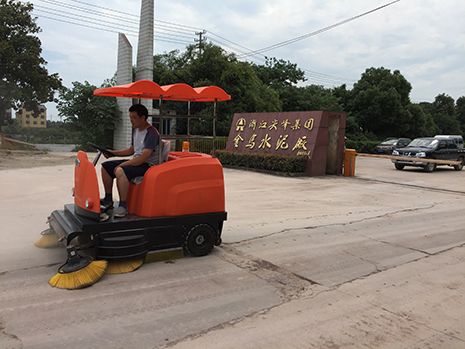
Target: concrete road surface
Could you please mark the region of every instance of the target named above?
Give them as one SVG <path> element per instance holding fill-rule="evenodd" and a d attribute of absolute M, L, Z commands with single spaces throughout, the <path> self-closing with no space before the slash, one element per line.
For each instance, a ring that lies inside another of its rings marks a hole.
<path fill-rule="evenodd" d="M 387 159 L 357 158 L 355 177 L 336 176 L 291 178 L 225 168 L 227 221 L 223 231 L 223 243 L 208 256 L 145 264 L 138 270 L 129 274 L 107 275 L 90 288 L 70 291 L 52 288 L 47 283 L 67 257 L 63 246 L 45 250 L 34 246 L 49 214 L 72 200 L 70 193 L 73 182 L 73 165 L 69 164 L 0 170 L 0 348 L 352 348 L 465 348 L 465 186 L 465 172 L 442 167 L 430 174 L 414 168 L 397 171 Z"/>

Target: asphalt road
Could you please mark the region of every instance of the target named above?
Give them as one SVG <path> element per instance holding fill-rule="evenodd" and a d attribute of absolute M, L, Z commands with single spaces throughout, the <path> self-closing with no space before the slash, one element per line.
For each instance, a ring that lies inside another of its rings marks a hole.
<path fill-rule="evenodd" d="M 414 168 L 398 172 L 387 159 L 357 158 L 355 177 L 330 176 L 307 178 L 290 178 L 225 168 L 227 222 L 223 232 L 223 244 L 207 256 L 146 264 L 134 273 L 104 276 L 98 283 L 86 289 L 69 291 L 52 288 L 47 283 L 67 257 L 63 247 L 44 250 L 34 246 L 50 212 L 73 200 L 70 195 L 73 178 L 73 166 L 63 165 L 0 171 L 0 288 L 0 348 L 7 348 L 293 348 L 465 348 L 465 232 L 465 203 L 464 172 L 442 167 L 430 174 Z"/>

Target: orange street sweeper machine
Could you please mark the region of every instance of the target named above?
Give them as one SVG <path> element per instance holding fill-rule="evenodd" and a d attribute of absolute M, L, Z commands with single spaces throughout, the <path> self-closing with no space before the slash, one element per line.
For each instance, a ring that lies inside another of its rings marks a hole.
<path fill-rule="evenodd" d="M 43 233 L 43 238 L 50 236 L 49 240 L 63 242 L 67 247 L 68 259 L 49 283 L 55 287 L 73 289 L 88 286 L 96 282 L 105 273 L 119 273 L 135 270 L 145 261 L 157 260 L 154 256 L 173 251 L 185 251 L 194 256 L 206 255 L 216 246 L 220 245 L 223 223 L 227 218 L 222 164 L 214 157 L 215 137 L 216 102 L 231 99 L 222 89 L 213 86 L 196 88 L 183 84 L 161 86 L 151 81 L 143 80 L 130 84 L 95 90 L 96 95 L 159 100 L 160 114 L 156 116 L 162 125 L 163 116 L 162 105 L 163 100 L 188 101 L 188 114 L 180 117 L 190 118 L 190 102 L 214 102 L 213 137 L 207 137 L 213 141 L 213 156 L 201 153 L 165 151 L 162 157 L 162 146 L 159 146 L 160 161 L 165 161 L 149 168 L 138 185 L 131 182 L 127 199 L 128 215 L 122 218 L 113 218 L 111 207 L 106 213 L 108 219 L 102 222 L 98 179 L 95 167 L 102 153 L 109 151 L 89 142 L 98 152 L 92 163 L 85 152 L 78 151 L 74 169 L 74 203 L 64 205 L 64 209 L 53 211 L 49 219 L 49 229 Z M 186 139 L 185 135 L 164 135 L 160 132 L 160 139 Z M 206 137 L 191 136 L 188 129 L 187 139 Z M 160 145 L 168 143 L 160 140 Z"/>

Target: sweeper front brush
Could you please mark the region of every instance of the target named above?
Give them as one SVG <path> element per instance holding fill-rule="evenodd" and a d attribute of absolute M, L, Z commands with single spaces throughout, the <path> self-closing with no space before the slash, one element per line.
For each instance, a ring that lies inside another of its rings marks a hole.
<path fill-rule="evenodd" d="M 68 246 L 67 249 L 68 257 L 67 262 L 58 269 L 58 274 L 53 277 L 49 280 L 49 284 L 53 287 L 64 289 L 78 289 L 90 286 L 97 282 L 105 273 L 107 266 L 107 261 L 103 260 L 94 262 L 91 256 L 83 257 L 78 254 L 74 246 Z"/>

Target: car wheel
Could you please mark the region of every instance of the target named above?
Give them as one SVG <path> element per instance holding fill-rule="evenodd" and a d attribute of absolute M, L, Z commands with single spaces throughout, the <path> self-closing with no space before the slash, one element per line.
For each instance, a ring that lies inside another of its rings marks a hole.
<path fill-rule="evenodd" d="M 202 256 L 206 255 L 213 249 L 215 232 L 213 228 L 209 225 L 205 224 L 199 224 L 192 228 L 187 235 L 185 243 L 185 247 L 188 253 L 194 256 Z"/>
<path fill-rule="evenodd" d="M 434 163 L 427 163 L 424 167 L 424 171 L 427 172 L 433 172 L 436 168 L 436 164 Z"/>
<path fill-rule="evenodd" d="M 463 157 L 462 157 L 457 160 L 461 162 L 461 164 L 459 165 L 454 165 L 454 170 L 459 171 L 461 171 L 463 167 L 465 161 Z"/>
<path fill-rule="evenodd" d="M 396 162 L 395 167 L 397 170 L 403 170 L 405 166 L 401 164 L 397 164 Z"/>

